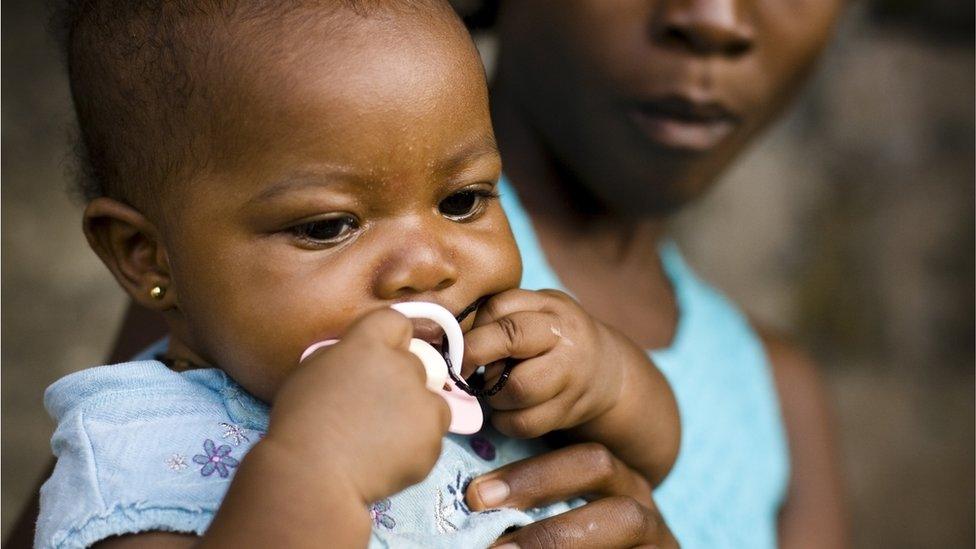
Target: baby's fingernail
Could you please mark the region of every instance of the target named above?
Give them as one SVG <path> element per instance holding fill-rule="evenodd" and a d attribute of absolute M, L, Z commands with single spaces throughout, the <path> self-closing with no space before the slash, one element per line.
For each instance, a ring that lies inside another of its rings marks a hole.
<path fill-rule="evenodd" d="M 485 481 L 481 482 L 476 485 L 476 490 L 482 502 L 485 506 L 490 508 L 495 507 L 504 502 L 510 493 L 510 489 L 507 483 L 503 481 L 495 479 Z"/>

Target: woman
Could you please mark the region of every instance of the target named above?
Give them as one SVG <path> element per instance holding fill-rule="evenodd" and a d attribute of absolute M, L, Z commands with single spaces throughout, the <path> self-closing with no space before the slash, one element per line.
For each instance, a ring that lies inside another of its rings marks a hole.
<path fill-rule="evenodd" d="M 508 179 L 519 196 L 506 204 L 527 266 L 523 286 L 564 286 L 592 313 L 646 347 L 672 383 L 681 408 L 683 436 L 680 460 L 655 496 L 665 519 L 684 546 L 763 546 L 779 541 L 782 546 L 842 546 L 845 540 L 839 473 L 835 463 L 823 388 L 813 363 L 786 341 L 761 329 L 741 328 L 737 311 L 693 276 L 666 237 L 666 217 L 704 193 L 749 141 L 784 109 L 823 48 L 842 5 L 840 0 L 579 1 L 573 2 L 503 2 L 498 16 L 499 50 L 497 74 L 492 89 L 492 113 Z M 723 438 L 722 421 L 748 427 L 738 436 Z M 743 409 L 770 416 L 765 422 L 737 415 Z M 788 458 L 788 477 L 774 478 Z M 775 385 L 762 386 L 770 369 Z M 534 537 L 527 527 L 520 533 L 526 540 Z M 755 343 L 760 353 L 744 351 Z M 779 440 L 784 426 L 789 441 Z M 757 398 L 769 406 L 753 407 Z M 723 378 L 732 369 L 739 377 Z"/>

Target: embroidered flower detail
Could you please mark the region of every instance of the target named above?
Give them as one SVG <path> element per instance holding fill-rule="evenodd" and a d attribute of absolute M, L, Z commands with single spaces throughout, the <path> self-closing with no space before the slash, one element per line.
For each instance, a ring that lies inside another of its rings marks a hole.
<path fill-rule="evenodd" d="M 467 487 L 471 480 L 471 477 L 463 478 L 462 477 L 461 471 L 458 470 L 455 481 L 447 486 L 448 492 L 453 496 L 453 500 L 452 504 L 454 509 L 462 512 L 468 516 L 471 512 L 465 501 L 465 492 Z"/>
<path fill-rule="evenodd" d="M 469 444 L 473 451 L 482 459 L 488 461 L 494 460 L 496 456 L 496 451 L 494 446 L 490 440 L 480 435 L 475 435 L 469 439 Z"/>
<path fill-rule="evenodd" d="M 239 446 L 244 441 L 251 441 L 246 434 L 246 430 L 236 425 L 224 422 L 218 423 L 224 430 L 221 438 L 231 440 L 235 446 Z"/>
<path fill-rule="evenodd" d="M 184 455 L 178 453 L 174 453 L 164 461 L 166 467 L 172 471 L 177 472 L 181 472 L 189 466 Z"/>
<path fill-rule="evenodd" d="M 211 439 L 206 439 L 203 444 L 205 452 L 205 455 L 198 454 L 193 457 L 193 461 L 198 464 L 202 465 L 200 472 L 202 476 L 210 476 L 215 470 L 223 478 L 227 478 L 229 475 L 228 467 L 236 468 L 239 464 L 238 460 L 229 456 L 232 449 L 229 445 L 222 445 L 217 447 Z"/>
<path fill-rule="evenodd" d="M 443 534 L 457 531 L 458 527 L 447 519 L 455 513 L 455 507 L 451 504 L 445 505 L 443 493 L 438 489 L 436 493 L 437 500 L 434 511 L 435 525 L 439 533 Z"/>
<path fill-rule="evenodd" d="M 375 525 L 384 527 L 391 530 L 395 527 L 396 523 L 394 519 L 386 513 L 391 509 L 391 501 L 387 498 L 375 503 L 370 506 L 369 513 Z"/>

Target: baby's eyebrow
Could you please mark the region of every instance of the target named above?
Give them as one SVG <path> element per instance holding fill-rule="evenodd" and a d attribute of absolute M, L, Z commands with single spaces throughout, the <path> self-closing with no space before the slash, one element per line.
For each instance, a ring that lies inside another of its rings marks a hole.
<path fill-rule="evenodd" d="M 489 133 L 482 135 L 468 143 L 458 148 L 456 152 L 446 159 L 439 162 L 435 165 L 435 169 L 438 174 L 447 174 L 456 172 L 467 163 L 474 159 L 484 156 L 499 156 L 498 147 L 493 135 Z"/>
<path fill-rule="evenodd" d="M 295 172 L 268 187 L 252 198 L 249 202 L 259 202 L 271 200 L 281 195 L 301 189 L 312 188 L 334 187 L 344 183 L 350 183 L 357 184 L 363 182 L 364 178 L 352 169 L 340 166 L 329 166 L 319 170 L 306 170 Z"/>

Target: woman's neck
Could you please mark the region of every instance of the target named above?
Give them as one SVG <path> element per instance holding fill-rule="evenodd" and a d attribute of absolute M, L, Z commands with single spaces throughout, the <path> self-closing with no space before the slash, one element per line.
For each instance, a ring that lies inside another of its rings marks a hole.
<path fill-rule="evenodd" d="M 602 204 L 554 158 L 538 134 L 530 126 L 504 87 L 493 89 L 492 115 L 507 175 L 529 215 L 547 258 L 561 280 L 591 314 L 622 331 L 633 340 L 649 348 L 664 347 L 672 340 L 677 320 L 677 308 L 674 293 L 657 252 L 660 242 L 666 236 L 667 220 L 659 217 L 633 218 L 618 214 Z"/>

